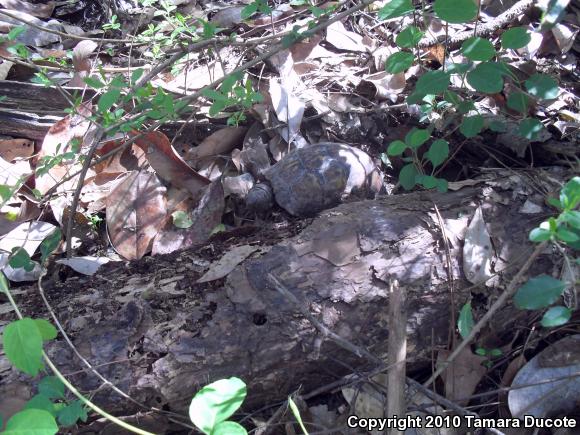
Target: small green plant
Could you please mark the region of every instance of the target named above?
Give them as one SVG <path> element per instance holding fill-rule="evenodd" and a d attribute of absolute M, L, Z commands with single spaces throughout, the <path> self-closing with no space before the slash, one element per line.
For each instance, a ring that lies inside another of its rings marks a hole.
<path fill-rule="evenodd" d="M 440 192 L 446 192 L 448 185 L 447 180 L 440 178 L 434 176 L 436 168 L 442 164 L 447 158 L 449 154 L 449 147 L 448 142 L 442 139 L 437 139 L 432 142 L 428 150 L 419 155 L 419 148 L 431 138 L 431 134 L 430 130 L 413 128 L 406 136 L 404 141 L 398 140 L 391 142 L 387 149 L 387 156 L 399 156 L 406 152 L 408 153 L 401 158 L 406 164 L 401 170 L 399 174 L 399 182 L 405 190 L 411 190 L 417 183 L 427 189 L 437 188 Z M 426 167 L 429 163 L 430 170 Z"/>
<path fill-rule="evenodd" d="M 103 25 L 103 30 L 118 30 L 122 27 L 121 26 L 120 22 L 117 21 L 118 19 L 117 15 L 112 15 L 110 22 Z"/>
<path fill-rule="evenodd" d="M 210 435 L 247 435 L 246 429 L 238 423 L 228 420 L 241 405 L 246 397 L 247 391 L 246 385 L 240 378 L 232 377 L 232 378 L 219 380 L 202 388 L 193 398 L 189 408 L 189 415 L 191 420 L 198 429 L 205 434 Z"/>
<path fill-rule="evenodd" d="M 255 0 L 243 8 L 241 14 L 242 19 L 247 19 L 255 13 L 259 12 L 263 14 L 269 14 L 273 11 L 268 5 L 267 0 Z"/>

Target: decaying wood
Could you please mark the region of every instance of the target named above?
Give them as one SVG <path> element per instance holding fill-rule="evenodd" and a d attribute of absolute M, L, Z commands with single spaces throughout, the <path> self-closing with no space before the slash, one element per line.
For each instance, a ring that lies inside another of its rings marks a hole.
<path fill-rule="evenodd" d="M 0 101 L 0 135 L 8 135 L 16 137 L 22 137 L 37 140 L 43 139 L 47 131 L 53 124 L 66 115 L 64 109 L 72 107 L 71 102 L 55 87 L 48 87 L 37 84 L 0 80 L 0 96 L 6 97 Z M 83 101 L 87 101 L 96 94 L 92 89 L 65 88 L 62 89 L 71 95 L 83 95 Z"/>
<path fill-rule="evenodd" d="M 284 399 L 302 386 L 312 390 L 357 369 L 368 368 L 367 360 L 356 356 L 326 339 L 274 289 L 266 278 L 271 272 L 327 329 L 385 359 L 388 351 L 389 279 L 395 279 L 406 289 L 407 327 L 407 372 L 430 364 L 433 346 L 447 346 L 451 310 L 458 310 L 474 288 L 465 280 L 461 264 L 461 233 L 477 206 L 481 205 L 495 251 L 495 271 L 504 270 L 493 283 L 500 288 L 525 260 L 533 248 L 526 234 L 545 217 L 541 214 L 521 214 L 519 209 L 533 194 L 512 188 L 523 183 L 520 178 L 499 183 L 486 183 L 443 194 L 418 193 L 347 204 L 325 212 L 297 234 L 271 246 L 257 234 L 248 239 L 237 238 L 226 247 L 211 241 L 204 248 L 144 259 L 127 265 L 105 265 L 98 276 L 45 283 L 45 291 L 54 309 L 81 353 L 107 378 L 144 405 L 183 413 L 198 387 L 223 377 L 238 376 L 249 385 L 246 410 Z M 93 399 L 111 412 L 127 415 L 137 411 L 135 406 L 100 384 L 98 380 L 80 365 L 62 341 L 49 345 L 48 353 L 81 391 L 94 391 Z M 196 284 L 212 262 L 234 246 L 251 242 L 260 249 L 236 267 L 225 279 Z M 29 380 L 2 365 L 1 398 L 12 388 L 28 388 Z M 438 220 L 433 209 L 434 201 L 440 211 L 449 241 L 451 264 L 449 270 Z M 502 331 L 518 316 L 507 306 L 496 318 L 493 325 Z M 31 314 L 41 312 L 32 294 L 20 298 Z M 495 298 L 497 290 L 482 286 L 477 290 L 485 297 Z M 454 279 L 454 308 L 449 295 L 449 275 Z M 534 275 L 547 268 L 540 259 L 533 269 Z M 536 203 L 543 204 L 539 194 Z"/>

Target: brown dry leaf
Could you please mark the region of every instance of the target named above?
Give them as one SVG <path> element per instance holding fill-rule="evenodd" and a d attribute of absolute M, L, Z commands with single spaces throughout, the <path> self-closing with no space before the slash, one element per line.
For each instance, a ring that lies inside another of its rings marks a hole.
<path fill-rule="evenodd" d="M 306 40 L 294 44 L 290 47 L 290 51 L 294 62 L 301 62 L 309 59 L 309 57 L 322 40 L 322 34 L 315 34 Z"/>
<path fill-rule="evenodd" d="M 193 167 L 198 167 L 198 160 L 207 157 L 214 156 L 227 155 L 236 147 L 241 143 L 244 136 L 246 134 L 247 128 L 243 127 L 226 127 L 215 132 L 206 138 L 197 146 L 188 150 L 184 157 L 184 160 Z"/>
<path fill-rule="evenodd" d="M 159 232 L 154 241 L 152 251 L 153 255 L 169 253 L 179 249 L 187 248 L 204 242 L 209 238 L 212 232 L 221 222 L 225 203 L 222 183 L 218 180 L 208 185 L 196 208 L 190 215 L 191 221 L 194 223 L 188 228 L 183 229 L 175 227 L 169 220 L 164 230 Z"/>
<path fill-rule="evenodd" d="M 172 185 L 189 191 L 194 198 L 198 197 L 202 188 L 210 183 L 210 180 L 200 175 L 188 165 L 177 153 L 166 136 L 163 133 L 155 131 L 142 134 L 135 142 L 145 153 L 148 161 L 151 166 L 161 178 L 171 183 Z"/>
<path fill-rule="evenodd" d="M 10 163 L 6 161 L 0 157 L 0 185 L 14 186 L 18 183 L 20 179 L 28 177 L 31 173 L 30 163 L 27 161 L 19 161 L 14 163 Z"/>
<path fill-rule="evenodd" d="M 435 45 L 428 48 L 428 57 L 439 62 L 439 64 L 443 65 L 445 60 L 445 49 L 444 45 L 440 44 Z"/>
<path fill-rule="evenodd" d="M 101 173 L 85 181 L 80 198 L 80 202 L 81 206 L 85 207 L 89 213 L 94 213 L 105 209 L 106 205 L 106 200 L 111 190 L 127 176 L 129 172 L 124 173 Z"/>
<path fill-rule="evenodd" d="M 49 130 L 43 141 L 38 157 L 40 162 L 42 158 L 60 155 L 66 152 L 73 151 L 73 144 L 80 148 L 83 142 L 83 138 L 89 127 L 89 122 L 85 117 L 90 115 L 90 106 L 81 105 L 79 109 L 80 114 L 68 115 L 61 120 L 55 123 Z M 56 165 L 49 169 L 47 173 L 36 177 L 36 187 L 43 195 L 58 182 L 64 178 L 80 169 L 80 165 L 73 160 L 63 160 L 61 164 Z M 63 185 L 61 189 L 73 189 L 76 184 L 77 176 Z M 90 168 L 86 176 L 94 176 L 94 171 Z"/>
<path fill-rule="evenodd" d="M 103 173 L 114 174 L 119 174 L 135 170 L 139 170 L 142 166 L 148 162 L 144 151 L 135 144 L 121 152 L 117 152 L 104 161 L 99 163 L 94 166 L 94 169 L 97 174 Z M 97 152 L 98 156 L 102 156 L 125 144 L 125 140 L 112 140 L 105 143 Z"/>
<path fill-rule="evenodd" d="M 17 158 L 27 158 L 31 156 L 34 152 L 34 143 L 32 140 L 24 139 L 8 139 L 4 140 L 0 140 L 0 157 L 9 162 L 10 162 Z"/>
<path fill-rule="evenodd" d="M 15 228 L 21 223 L 36 219 L 40 216 L 41 211 L 37 204 L 34 203 L 27 199 L 21 200 L 21 197 L 13 196 L 9 203 L 4 205 L 0 211 L 0 238 Z"/>
<path fill-rule="evenodd" d="M 363 42 L 363 36 L 347 30 L 342 23 L 338 21 L 327 27 L 326 41 L 331 44 L 337 49 L 360 52 L 367 52 L 366 48 Z"/>
<path fill-rule="evenodd" d="M 106 202 L 106 219 L 108 232 L 112 245 L 119 254 L 129 260 L 139 259 L 150 250 L 153 238 L 157 235 L 166 218 L 166 201 L 165 197 L 166 189 L 155 174 L 147 172 L 138 172 L 134 171 L 111 191 Z"/>
<path fill-rule="evenodd" d="M 159 79 L 153 80 L 152 84 L 155 86 L 159 86 L 166 90 L 181 94 L 186 94 L 191 91 L 196 91 L 225 76 L 221 63 L 217 62 L 214 62 L 192 69 L 187 68 L 178 74 L 174 79 L 167 82 L 164 80 Z"/>
<path fill-rule="evenodd" d="M 393 102 L 397 101 L 399 95 L 404 91 L 406 84 L 405 73 L 392 74 L 382 71 L 365 77 L 364 78 L 357 87 L 358 92 L 364 95 L 381 100 L 389 99 Z"/>
<path fill-rule="evenodd" d="M 218 261 L 211 264 L 209 268 L 203 276 L 197 280 L 197 283 L 203 283 L 219 279 L 226 276 L 239 264 L 252 254 L 262 248 L 255 246 L 243 245 L 241 246 L 233 247 L 221 257 Z"/>
<path fill-rule="evenodd" d="M 467 405 L 469 398 L 473 393 L 478 384 L 487 371 L 482 365 L 486 358 L 473 354 L 469 348 L 464 348 L 453 362 L 448 367 L 443 373 L 442 377 L 445 383 L 446 398 L 457 403 L 461 406 Z M 443 363 L 450 355 L 450 351 L 440 351 L 438 354 L 438 363 Z"/>
<path fill-rule="evenodd" d="M 39 18 L 47 18 L 51 17 L 55 7 L 55 1 L 49 1 L 44 4 L 33 4 L 20 0 L 0 0 L 0 5 L 7 9 L 10 9 L 26 13 Z"/>
<path fill-rule="evenodd" d="M 91 40 L 81 40 L 74 48 L 72 61 L 74 66 L 75 72 L 71 80 L 68 85 L 71 87 L 84 87 L 85 85 L 83 79 L 88 76 L 88 74 L 91 69 L 91 64 L 89 57 L 98 46 L 98 44 Z"/>
<path fill-rule="evenodd" d="M 240 24 L 244 21 L 242 18 L 241 13 L 245 6 L 241 5 L 239 6 L 227 7 L 218 11 L 210 20 L 211 23 L 219 27 L 224 28 L 229 28 L 235 25 Z"/>

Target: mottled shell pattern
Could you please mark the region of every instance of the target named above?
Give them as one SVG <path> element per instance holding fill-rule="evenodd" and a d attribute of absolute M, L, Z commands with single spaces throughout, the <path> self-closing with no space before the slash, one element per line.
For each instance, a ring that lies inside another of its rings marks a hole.
<path fill-rule="evenodd" d="M 324 142 L 294 150 L 270 168 L 264 174 L 265 178 L 270 182 L 276 202 L 294 216 L 310 216 L 338 204 L 346 197 L 353 193 L 369 198 L 375 196 L 382 189 L 383 177 L 381 171 L 377 168 L 368 154 L 356 148 L 344 144 Z"/>

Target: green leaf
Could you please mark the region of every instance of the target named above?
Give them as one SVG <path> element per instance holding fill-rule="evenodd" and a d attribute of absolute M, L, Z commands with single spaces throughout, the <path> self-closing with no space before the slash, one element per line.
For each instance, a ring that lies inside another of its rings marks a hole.
<path fill-rule="evenodd" d="M 526 46 L 531 40 L 531 35 L 525 27 L 516 27 L 507 30 L 500 36 L 501 44 L 504 49 L 518 49 Z"/>
<path fill-rule="evenodd" d="M 456 93 L 452 91 L 448 90 L 446 90 L 443 95 L 444 99 L 455 106 L 458 106 L 462 101 L 461 97 Z"/>
<path fill-rule="evenodd" d="M 136 82 L 142 77 L 144 73 L 144 69 L 143 68 L 139 68 L 135 70 L 134 70 L 131 75 L 131 83 L 135 83 Z"/>
<path fill-rule="evenodd" d="M 518 289 L 514 297 L 514 302 L 517 308 L 521 309 L 534 310 L 540 309 L 548 306 L 554 303 L 561 295 L 565 288 L 565 283 L 548 275 L 545 274 L 529 279 L 528 282 Z"/>
<path fill-rule="evenodd" d="M 405 190 L 410 190 L 414 187 L 416 183 L 415 178 L 418 174 L 415 164 L 411 163 L 404 166 L 401 170 L 399 174 L 399 182 Z"/>
<path fill-rule="evenodd" d="M 42 394 L 38 394 L 34 396 L 25 404 L 24 409 L 39 409 L 44 410 L 50 413 L 51 415 L 56 416 L 56 411 L 54 405 L 47 396 Z"/>
<path fill-rule="evenodd" d="M 519 112 L 524 114 L 528 112 L 529 99 L 527 95 L 521 92 L 512 92 L 508 97 L 507 101 L 507 105 L 510 109 L 515 110 Z"/>
<path fill-rule="evenodd" d="M 529 78 L 525 83 L 526 88 L 531 95 L 537 98 L 542 99 L 555 99 L 558 95 L 559 90 L 557 82 L 550 76 L 548 75 L 536 73 Z"/>
<path fill-rule="evenodd" d="M 427 159 L 431 162 L 434 168 L 438 166 L 446 160 L 449 154 L 449 147 L 448 142 L 442 139 L 438 139 L 432 143 L 426 155 Z"/>
<path fill-rule="evenodd" d="M 386 71 L 392 74 L 397 74 L 405 71 L 411 67 L 413 63 L 414 59 L 414 55 L 408 52 L 404 52 L 400 52 L 394 53 L 388 57 L 386 61 L 385 66 Z"/>
<path fill-rule="evenodd" d="M 246 385 L 240 378 L 230 377 L 232 378 L 219 380 L 201 389 L 193 398 L 189 408 L 189 416 L 194 425 L 206 434 L 210 434 L 215 427 L 220 423 L 226 420 L 240 407 L 246 396 Z"/>
<path fill-rule="evenodd" d="M 475 136 L 480 133 L 483 128 L 484 124 L 484 118 L 480 115 L 473 115 L 475 116 L 465 117 L 460 126 L 460 131 L 466 138 L 470 138 Z"/>
<path fill-rule="evenodd" d="M 467 338 L 474 326 L 474 321 L 472 311 L 471 303 L 467 303 L 463 305 L 463 306 L 460 312 L 458 320 L 458 324 L 457 324 L 459 332 L 463 339 Z"/>
<path fill-rule="evenodd" d="M 477 91 L 491 94 L 500 92 L 503 88 L 503 76 L 497 66 L 490 62 L 483 62 L 478 65 L 471 71 L 466 74 L 467 82 Z"/>
<path fill-rule="evenodd" d="M 417 175 L 415 179 L 416 183 L 417 183 L 421 185 L 426 189 L 432 189 L 436 187 L 437 187 L 437 178 L 433 176 L 427 175 Z"/>
<path fill-rule="evenodd" d="M 413 127 L 410 132 L 409 131 L 405 137 L 405 142 L 410 148 L 415 149 L 419 148 L 423 144 L 431 137 L 430 131 L 426 129 L 418 129 L 415 127 Z"/>
<path fill-rule="evenodd" d="M 120 89 L 114 88 L 101 95 L 98 102 L 98 109 L 100 113 L 104 113 L 111 109 L 113 105 L 117 102 L 121 95 Z"/>
<path fill-rule="evenodd" d="M 580 211 L 570 210 L 565 210 L 565 211 L 561 213 L 559 219 L 563 222 L 564 222 L 568 223 L 571 227 L 576 229 L 580 229 Z"/>
<path fill-rule="evenodd" d="M 495 358 L 499 357 L 504 353 L 500 350 L 502 349 L 495 348 L 493 349 L 491 349 L 489 353 L 490 357 L 494 357 Z"/>
<path fill-rule="evenodd" d="M 493 45 L 489 40 L 477 37 L 471 37 L 462 43 L 461 51 L 467 58 L 473 61 L 487 61 L 493 58 L 497 54 Z"/>
<path fill-rule="evenodd" d="M 458 106 L 457 108 L 459 112 L 460 113 L 464 115 L 475 109 L 475 104 L 471 101 L 462 101 Z"/>
<path fill-rule="evenodd" d="M 303 423 L 298 407 L 291 397 L 289 395 L 288 400 L 288 402 L 291 410 L 301 429 L 304 434 L 308 434 L 308 433 Z"/>
<path fill-rule="evenodd" d="M 253 1 L 255 2 L 249 4 L 242 9 L 241 13 L 241 17 L 244 21 L 250 17 L 255 13 L 256 13 L 258 9 L 258 5 L 256 1 Z"/>
<path fill-rule="evenodd" d="M 437 190 L 442 193 L 446 193 L 448 190 L 448 182 L 446 179 L 440 178 L 438 179 L 437 180 Z"/>
<path fill-rule="evenodd" d="M 65 387 L 61 380 L 55 376 L 46 376 L 40 380 L 38 387 L 39 393 L 51 399 L 64 399 Z"/>
<path fill-rule="evenodd" d="M 556 306 L 548 309 L 548 311 L 544 315 L 541 321 L 541 325 L 545 327 L 555 327 L 560 326 L 566 323 L 570 320 L 572 314 L 571 310 L 563 306 Z"/>
<path fill-rule="evenodd" d="M 2 338 L 5 355 L 15 367 L 32 376 L 36 375 L 42 367 L 42 337 L 34 320 L 30 318 L 24 318 L 9 323 L 4 329 Z"/>
<path fill-rule="evenodd" d="M 449 74 L 454 74 L 461 75 L 465 73 L 471 69 L 473 65 L 471 64 L 473 63 L 449 63 L 446 69 Z"/>
<path fill-rule="evenodd" d="M 215 429 L 211 433 L 211 435 L 247 435 L 247 432 L 245 428 L 236 422 L 229 421 L 225 421 L 216 425 Z"/>
<path fill-rule="evenodd" d="M 91 76 L 89 77 L 85 77 L 83 80 L 88 86 L 94 89 L 100 89 L 106 86 L 104 83 L 95 76 Z"/>
<path fill-rule="evenodd" d="M 193 222 L 190 217 L 189 214 L 183 211 L 176 211 L 172 213 L 173 223 L 177 228 L 181 228 L 183 229 L 191 227 L 193 224 Z"/>
<path fill-rule="evenodd" d="M 12 194 L 12 189 L 7 185 L 0 185 L 0 197 L 2 200 L 3 201 L 7 201 L 11 198 Z"/>
<path fill-rule="evenodd" d="M 28 253 L 23 248 L 15 247 L 11 256 L 10 257 L 9 264 L 12 268 L 16 269 L 21 268 L 29 272 L 33 270 L 35 266 L 30 257 Z"/>
<path fill-rule="evenodd" d="M 407 144 L 400 140 L 397 140 L 390 143 L 387 149 L 387 154 L 391 156 L 396 156 L 402 154 L 407 147 Z"/>
<path fill-rule="evenodd" d="M 487 350 L 483 348 L 477 348 L 475 352 L 478 355 L 483 356 L 487 356 Z"/>
<path fill-rule="evenodd" d="M 519 135 L 529 140 L 534 140 L 544 128 L 543 124 L 535 118 L 528 118 L 521 121 L 519 125 L 518 132 Z"/>
<path fill-rule="evenodd" d="M 567 229 L 563 227 L 559 227 L 556 233 L 556 237 L 560 240 L 567 243 L 573 243 L 578 242 L 580 238 L 579 237 L 576 233 Z"/>
<path fill-rule="evenodd" d="M 79 419 L 84 422 L 86 421 L 88 416 L 85 408 L 80 400 L 76 400 L 63 407 L 58 413 L 58 422 L 63 426 L 67 427 L 76 424 Z"/>
<path fill-rule="evenodd" d="M 538 243 L 544 241 L 548 240 L 551 238 L 552 234 L 549 230 L 541 228 L 535 228 L 530 232 L 529 237 L 530 241 Z"/>
<path fill-rule="evenodd" d="M 40 246 L 41 258 L 41 263 L 44 263 L 48 257 L 59 245 L 61 241 L 62 235 L 61 229 L 57 228 L 43 240 Z"/>
<path fill-rule="evenodd" d="M 9 291 L 9 287 L 8 282 L 3 272 L 1 270 L 0 273 L 0 292 L 5 293 L 6 293 Z"/>
<path fill-rule="evenodd" d="M 5 431 L 1 434 L 6 435 L 55 435 L 58 431 L 58 427 L 54 418 L 50 413 L 44 410 L 36 409 L 30 409 L 21 411 L 11 417 L 6 424 Z"/>
<path fill-rule="evenodd" d="M 564 210 L 572 210 L 576 208 L 580 202 L 580 176 L 575 176 L 564 185 L 560 192 L 560 204 Z"/>
<path fill-rule="evenodd" d="M 429 71 L 419 78 L 416 85 L 415 92 L 422 94 L 438 94 L 444 92 L 448 87 L 450 83 L 450 74 L 446 73 L 442 71 Z"/>
<path fill-rule="evenodd" d="M 404 48 L 411 48 L 416 46 L 419 41 L 420 41 L 424 34 L 420 29 L 414 26 L 408 26 L 401 32 L 395 37 L 395 42 L 399 47 Z"/>
<path fill-rule="evenodd" d="M 507 127 L 505 123 L 500 121 L 491 121 L 489 125 L 489 127 L 492 131 L 500 133 L 506 132 L 507 131 Z"/>
<path fill-rule="evenodd" d="M 544 13 L 541 21 L 541 25 L 540 30 L 544 32 L 551 29 L 559 22 L 560 22 L 565 15 L 566 9 L 570 1 L 571 0 L 548 0 L 547 6 L 545 2 L 539 2 L 537 6 L 544 10 Z"/>
<path fill-rule="evenodd" d="M 434 4 L 434 10 L 436 15 L 441 19 L 450 23 L 466 23 L 476 18 L 478 9 L 473 0 L 436 0 Z"/>
<path fill-rule="evenodd" d="M 9 31 L 7 35 L 7 39 L 12 41 L 16 39 L 19 36 L 26 31 L 26 27 L 24 26 L 18 26 L 13 28 Z"/>
<path fill-rule="evenodd" d="M 56 328 L 48 321 L 44 319 L 33 319 L 42 337 L 43 341 L 47 341 L 56 338 L 58 333 Z"/>
<path fill-rule="evenodd" d="M 406 15 L 410 13 L 414 10 L 411 0 L 392 0 L 381 8 L 378 13 L 379 20 L 386 20 L 399 17 Z"/>

